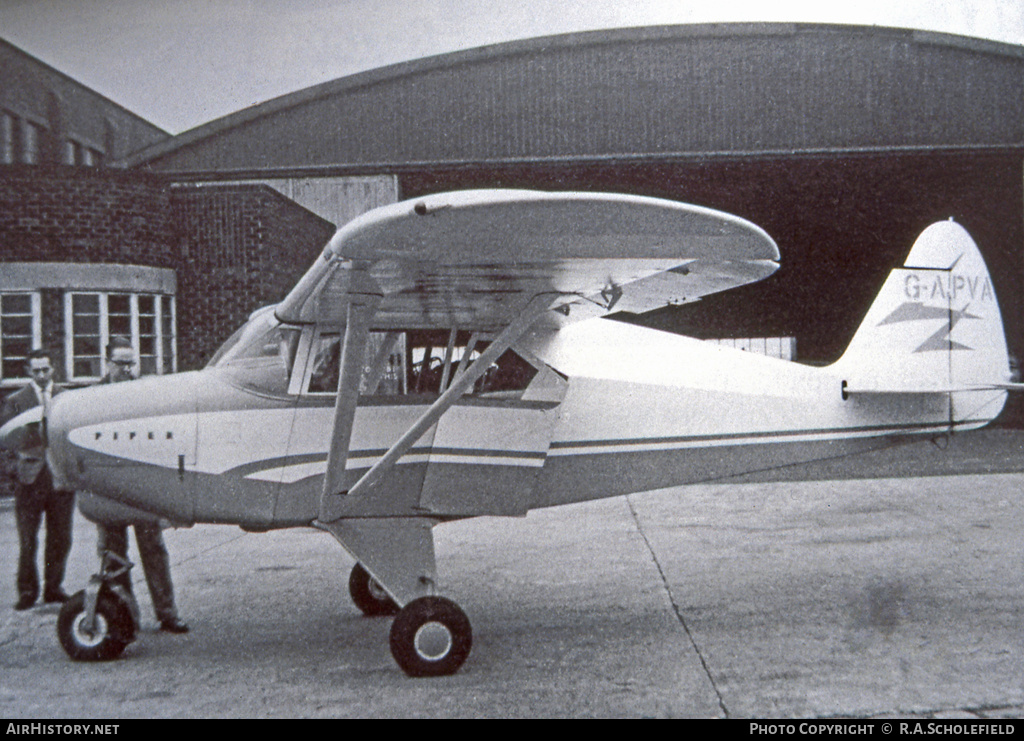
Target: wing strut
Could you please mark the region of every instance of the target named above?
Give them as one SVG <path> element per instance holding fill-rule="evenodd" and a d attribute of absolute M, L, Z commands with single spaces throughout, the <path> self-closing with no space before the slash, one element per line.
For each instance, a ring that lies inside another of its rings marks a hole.
<path fill-rule="evenodd" d="M 361 478 L 347 493 L 335 484 L 329 460 L 319 521 L 326 523 L 339 519 L 340 515 L 327 511 L 323 504 L 327 502 L 329 497 L 336 501 L 345 494 L 348 501 L 367 496 L 379 481 L 395 464 L 450 407 L 458 401 L 487 370 L 491 364 L 520 337 L 560 298 L 560 294 L 541 294 L 533 298 L 516 318 L 500 333 L 471 365 L 453 381 L 451 385 Z M 337 482 L 341 482 L 342 476 L 338 475 Z M 339 392 L 339 407 L 341 403 L 341 393 Z M 336 487 L 328 491 L 328 485 Z"/>
<path fill-rule="evenodd" d="M 443 391 L 447 386 L 451 373 L 453 352 L 458 330 L 456 326 L 450 330 L 445 353 L 442 376 L 439 388 Z"/>
<path fill-rule="evenodd" d="M 325 520 L 330 510 L 330 500 L 334 493 L 343 490 L 347 459 L 350 446 L 352 429 L 360 390 L 360 385 L 370 323 L 375 311 L 381 300 L 381 296 L 370 293 L 361 293 L 354 296 L 346 305 L 346 321 L 344 339 L 341 349 L 340 368 L 333 426 L 320 505 L 320 519 Z"/>

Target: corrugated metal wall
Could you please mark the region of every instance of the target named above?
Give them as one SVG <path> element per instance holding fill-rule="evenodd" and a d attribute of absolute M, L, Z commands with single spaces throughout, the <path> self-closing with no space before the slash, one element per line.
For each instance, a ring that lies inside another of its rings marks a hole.
<path fill-rule="evenodd" d="M 314 177 L 272 178 L 232 181 L 241 184 L 259 184 L 266 185 L 324 219 L 339 227 L 358 216 L 372 209 L 398 201 L 398 177 L 391 175 L 355 177 Z"/>
<path fill-rule="evenodd" d="M 336 81 L 225 118 L 156 148 L 134 161 L 167 171 L 218 171 L 359 166 L 407 166 L 415 164 L 698 154 L 1014 145 L 1024 144 L 1024 48 L 915 32 L 855 27 L 768 25 L 675 27 L 582 34 L 519 42 L 405 64 Z"/>

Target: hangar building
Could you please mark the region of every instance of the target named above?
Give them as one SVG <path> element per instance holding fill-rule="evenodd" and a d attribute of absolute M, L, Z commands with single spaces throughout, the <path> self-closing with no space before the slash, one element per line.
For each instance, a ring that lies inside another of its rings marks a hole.
<path fill-rule="evenodd" d="M 796 336 L 800 360 L 825 363 L 839 356 L 889 269 L 901 261 L 919 232 L 936 220 L 955 218 L 973 234 L 990 264 L 1005 319 L 1011 353 L 1024 354 L 1024 47 L 912 30 L 802 24 L 727 24 L 629 29 L 545 37 L 428 58 L 342 78 L 254 106 L 174 137 L 158 137 L 101 172 L 104 182 L 142 184 L 151 191 L 142 199 L 161 213 L 146 222 L 152 237 L 98 239 L 91 252 L 55 227 L 42 239 L 31 238 L 32 220 L 0 225 L 0 261 L 52 260 L 104 261 L 173 270 L 176 280 L 176 368 L 197 367 L 248 311 L 283 296 L 285 284 L 308 265 L 331 229 L 374 205 L 449 189 L 492 187 L 619 191 L 682 200 L 735 213 L 762 226 L 780 245 L 783 267 L 767 281 L 643 317 L 644 323 L 701 337 Z M 63 334 L 73 370 L 76 305 L 65 287 Z M 0 167 L 0 190 L 20 177 L 39 178 L 38 168 Z M 76 181 L 64 166 L 49 169 L 55 182 Z M 9 193 L 3 205 L 17 212 L 30 206 Z M 136 242 L 161 246 L 147 253 Z"/>

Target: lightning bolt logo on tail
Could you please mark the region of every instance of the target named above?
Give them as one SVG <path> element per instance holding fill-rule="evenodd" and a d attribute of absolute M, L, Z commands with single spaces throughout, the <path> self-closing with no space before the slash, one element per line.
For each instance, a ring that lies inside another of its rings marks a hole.
<path fill-rule="evenodd" d="M 917 302 L 904 302 L 880 322 L 878 326 L 915 321 L 923 321 L 939 319 L 946 320 L 947 324 L 932 335 L 913 352 L 918 353 L 936 351 L 973 350 L 973 348 L 955 341 L 951 337 L 952 330 L 961 319 L 981 319 L 982 317 L 969 313 L 969 304 L 961 310 L 956 310 L 939 307 L 927 306 Z"/>

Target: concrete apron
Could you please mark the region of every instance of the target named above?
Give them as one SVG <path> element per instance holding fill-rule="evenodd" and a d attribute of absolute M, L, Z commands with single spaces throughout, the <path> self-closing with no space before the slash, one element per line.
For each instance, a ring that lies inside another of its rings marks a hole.
<path fill-rule="evenodd" d="M 0 511 L 0 550 L 9 575 L 0 581 L 0 714 L 10 718 L 131 717 L 496 717 L 573 716 L 775 717 L 852 715 L 1019 716 L 1024 708 L 1024 607 L 1023 474 L 827 483 L 689 487 L 535 512 L 522 519 L 478 519 L 435 528 L 441 590 L 464 608 L 473 623 L 474 648 L 464 668 L 452 678 L 411 680 L 396 667 L 386 646 L 390 620 L 363 618 L 346 596 L 351 560 L 328 535 L 308 529 L 249 535 L 229 526 L 203 526 L 166 533 L 180 610 L 193 631 L 184 637 L 158 633 L 139 567 L 133 571 L 143 616 L 142 634 L 119 661 L 103 664 L 72 664 L 56 643 L 56 607 L 13 612 L 17 539 L 11 510 Z M 95 565 L 95 529 L 79 515 L 65 589 L 81 589 Z"/>

